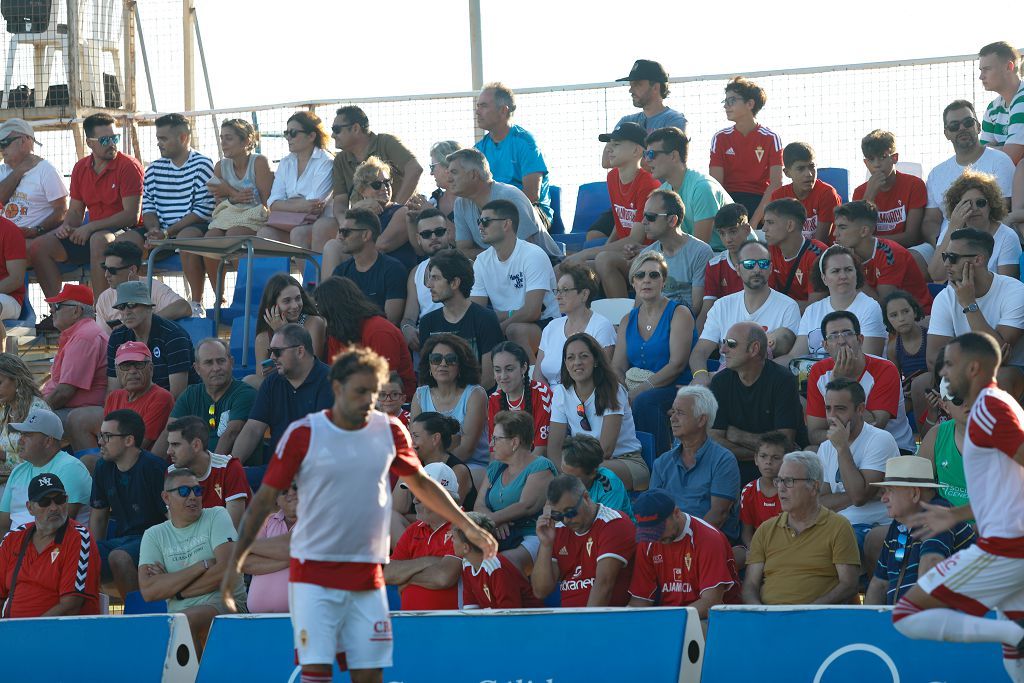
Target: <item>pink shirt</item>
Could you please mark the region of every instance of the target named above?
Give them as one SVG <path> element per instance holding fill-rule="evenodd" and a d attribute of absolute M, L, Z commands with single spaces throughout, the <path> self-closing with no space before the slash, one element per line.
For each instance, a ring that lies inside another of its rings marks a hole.
<path fill-rule="evenodd" d="M 247 603 L 249 613 L 289 613 L 288 591 L 289 571 L 288 567 L 270 574 L 260 575 L 254 575 L 251 581 Z M 288 529 L 283 511 L 279 511 L 269 516 L 257 535 L 257 539 L 274 537 L 287 533 Z"/>
<path fill-rule="evenodd" d="M 51 377 L 42 388 L 42 394 L 47 397 L 61 384 L 73 385 L 77 390 L 66 404 L 64 408 L 74 408 L 82 406 L 102 406 L 105 400 L 107 381 L 106 373 L 108 336 L 94 319 L 83 318 L 60 334 L 58 349 L 52 368 Z M 65 357 L 70 361 L 65 364 Z"/>

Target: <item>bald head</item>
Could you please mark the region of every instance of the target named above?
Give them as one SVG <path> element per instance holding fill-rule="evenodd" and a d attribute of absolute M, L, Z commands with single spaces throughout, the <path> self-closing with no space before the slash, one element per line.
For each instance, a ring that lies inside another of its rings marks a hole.
<path fill-rule="evenodd" d="M 734 324 L 729 330 L 728 336 L 744 344 L 750 349 L 751 353 L 761 358 L 765 358 L 767 354 L 767 335 L 762 327 L 756 323 L 747 321 Z M 751 347 L 754 343 L 758 344 L 757 352 Z"/>

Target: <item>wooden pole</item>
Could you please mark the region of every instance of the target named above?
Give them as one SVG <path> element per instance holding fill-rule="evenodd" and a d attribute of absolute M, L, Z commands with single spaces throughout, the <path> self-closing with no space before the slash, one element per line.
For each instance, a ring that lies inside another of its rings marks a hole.
<path fill-rule="evenodd" d="M 65 56 L 68 72 L 68 88 L 70 111 L 77 111 L 85 105 L 82 98 L 82 94 L 80 40 L 80 26 L 78 0 L 67 0 L 68 26 L 68 50 Z"/>
<path fill-rule="evenodd" d="M 194 0 L 183 0 L 182 19 L 183 47 L 184 91 L 184 111 L 193 111 L 195 107 L 194 60 L 195 56 L 194 51 L 195 46 L 192 14 L 194 10 Z"/>
<path fill-rule="evenodd" d="M 120 84 L 124 91 L 122 95 L 124 108 L 127 112 L 135 113 L 137 106 L 136 54 L 135 49 L 136 22 L 134 9 L 136 4 L 135 0 L 125 0 L 123 4 L 122 20 L 123 32 L 124 76 L 124 83 Z"/>

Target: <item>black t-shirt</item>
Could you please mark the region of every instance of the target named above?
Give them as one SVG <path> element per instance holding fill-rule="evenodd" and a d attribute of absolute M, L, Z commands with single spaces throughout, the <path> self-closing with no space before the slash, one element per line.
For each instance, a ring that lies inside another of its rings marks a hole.
<path fill-rule="evenodd" d="M 331 275 L 349 278 L 363 291 L 367 298 L 384 311 L 386 300 L 401 299 L 406 299 L 406 286 L 408 271 L 399 260 L 385 254 L 379 253 L 375 262 L 366 272 L 359 272 L 353 259 L 349 259 L 337 266 Z"/>
<path fill-rule="evenodd" d="M 101 509 L 111 509 L 116 523 L 115 537 L 140 536 L 149 528 L 166 520 L 166 506 L 161 499 L 167 467 L 166 461 L 147 451 L 141 451 L 138 461 L 126 472 L 121 472 L 113 462 L 100 459 L 96 464 L 91 495 L 91 507 Z"/>
<path fill-rule="evenodd" d="M 472 301 L 469 307 L 459 322 L 451 323 L 445 318 L 443 308 L 430 312 L 421 318 L 419 324 L 419 333 L 421 344 L 431 335 L 446 333 L 454 334 L 465 340 L 476 354 L 479 360 L 505 338 L 495 312 Z"/>
<path fill-rule="evenodd" d="M 199 383 L 200 379 L 194 369 L 194 350 L 191 338 L 187 332 L 177 324 L 154 314 L 152 318 L 150 333 L 147 343 L 152 355 L 153 369 L 152 383 L 170 391 L 169 376 L 176 373 L 188 372 L 188 385 Z M 119 325 L 112 332 L 108 340 L 107 357 L 107 377 L 116 377 L 115 357 L 117 348 L 126 341 L 138 341 L 135 332 L 124 325 Z"/>
<path fill-rule="evenodd" d="M 779 429 L 796 429 L 798 445 L 806 445 L 807 439 L 802 408 L 799 398 L 796 377 L 786 368 L 770 360 L 765 362 L 764 370 L 751 387 L 744 385 L 735 371 L 727 368 L 713 375 L 710 387 L 720 405 L 713 425 L 713 429 L 726 430 L 730 425 L 755 435 Z"/>

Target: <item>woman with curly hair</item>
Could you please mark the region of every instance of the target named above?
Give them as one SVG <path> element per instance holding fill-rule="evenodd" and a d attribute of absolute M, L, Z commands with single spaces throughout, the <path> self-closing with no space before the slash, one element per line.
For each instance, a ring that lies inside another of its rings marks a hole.
<path fill-rule="evenodd" d="M 258 365 L 269 358 L 269 350 L 270 340 L 277 331 L 286 324 L 293 323 L 301 325 L 310 333 L 316 355 L 323 359 L 326 330 L 326 323 L 312 298 L 294 277 L 285 273 L 278 273 L 270 278 L 264 288 L 258 310 L 255 343 L 255 360 Z"/>
<path fill-rule="evenodd" d="M 18 454 L 19 432 L 9 430 L 9 425 L 24 420 L 31 409 L 36 408 L 51 410 L 37 387 L 33 373 L 20 357 L 7 353 L 0 353 L 0 484 L 4 484 L 14 466 L 21 462 Z"/>

